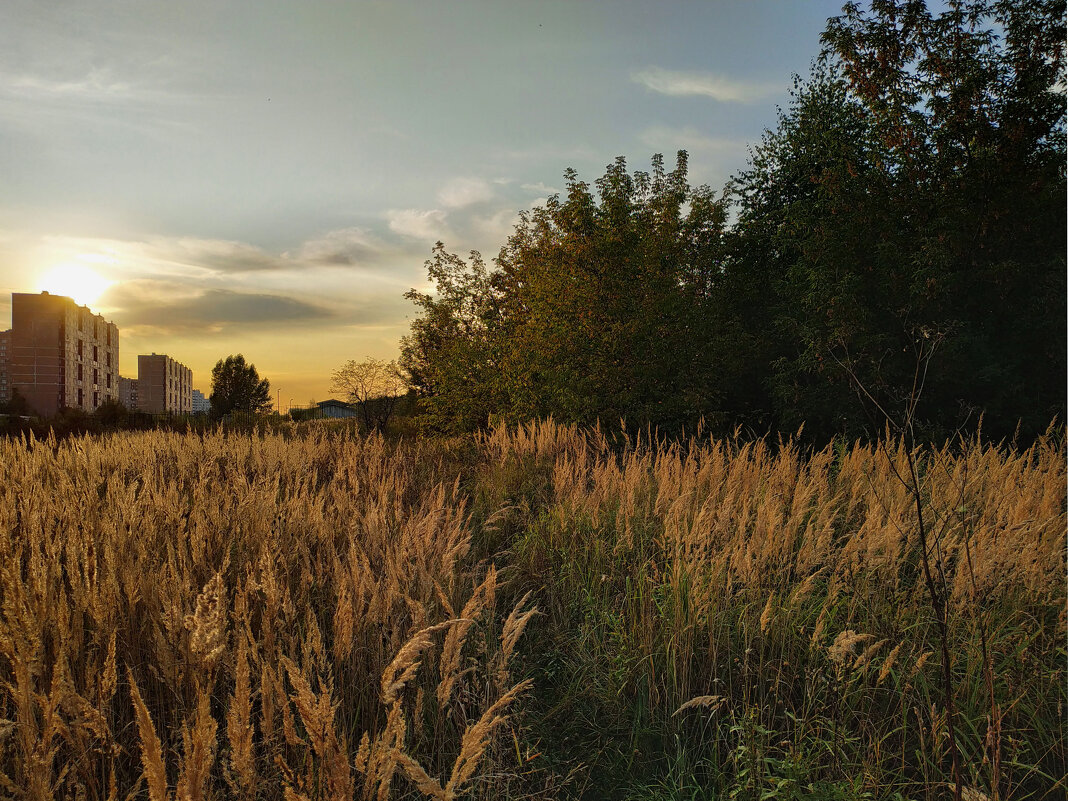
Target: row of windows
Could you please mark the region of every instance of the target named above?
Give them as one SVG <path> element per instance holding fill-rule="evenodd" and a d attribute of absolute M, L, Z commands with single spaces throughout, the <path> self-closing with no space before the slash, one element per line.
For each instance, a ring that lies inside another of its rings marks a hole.
<path fill-rule="evenodd" d="M 85 332 L 87 320 L 92 320 L 91 327 L 96 338 L 100 338 L 100 333 L 99 329 L 101 324 L 100 319 L 83 314 L 79 315 L 79 330 Z M 103 323 L 105 330 L 105 335 L 106 343 L 109 347 L 112 343 L 112 327 L 106 323 Z"/>
<path fill-rule="evenodd" d="M 77 354 L 79 358 L 84 356 L 84 340 L 77 340 Z M 92 357 L 93 361 L 99 361 L 99 355 L 98 346 L 94 344 L 92 351 Z M 112 356 L 110 352 L 106 352 L 106 364 L 110 369 L 112 362 Z"/>
<path fill-rule="evenodd" d="M 83 365 L 79 364 L 77 366 L 77 380 L 81 381 L 84 380 L 83 369 Z M 92 375 L 92 381 L 95 385 L 99 383 L 99 371 L 94 368 Z M 112 374 L 108 373 L 106 375 L 106 386 L 110 389 L 112 385 Z"/>

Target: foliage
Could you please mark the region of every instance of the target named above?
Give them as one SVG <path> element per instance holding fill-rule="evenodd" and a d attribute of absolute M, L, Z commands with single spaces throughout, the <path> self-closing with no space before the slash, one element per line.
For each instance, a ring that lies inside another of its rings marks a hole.
<path fill-rule="evenodd" d="M 425 399 L 430 427 L 454 432 L 482 427 L 493 417 L 516 421 L 551 415 L 562 421 L 649 424 L 671 433 L 703 423 L 723 435 L 740 425 L 753 432 L 803 430 L 811 442 L 826 443 L 833 435 L 877 437 L 880 428 L 854 396 L 850 375 L 856 376 L 884 408 L 899 410 L 912 392 L 916 345 L 932 339 L 943 343 L 930 367 L 916 425 L 923 436 L 940 438 L 961 430 L 1032 439 L 1067 412 L 1065 228 L 1064 3 L 969 0 L 935 11 L 914 0 L 874 0 L 868 9 L 851 3 L 825 28 L 822 51 L 807 79 L 796 79 L 791 101 L 732 181 L 727 199 L 688 185 L 685 152 L 670 173 L 656 155 L 651 173 L 629 173 L 620 157 L 591 188 L 569 169 L 565 194 L 525 213 L 490 270 L 476 253 L 468 263 L 438 245 L 426 266 L 437 293 L 409 292 L 421 311 L 403 345 L 403 361 Z M 735 203 L 736 221 L 727 226 L 728 201 Z"/>
<path fill-rule="evenodd" d="M 434 296 L 412 289 L 404 296 L 422 309 L 422 314 L 412 322 L 410 334 L 402 340 L 400 365 L 410 376 L 411 385 L 425 398 L 425 417 L 431 427 L 443 431 L 466 431 L 485 425 L 492 413 L 501 409 L 505 401 L 498 368 L 500 360 L 496 353 L 500 340 L 498 329 L 500 318 L 498 294 L 480 254 L 472 251 L 469 263 L 445 250 L 443 243 L 438 242 L 426 267 L 429 279 L 436 285 Z"/>
<path fill-rule="evenodd" d="M 349 401 L 359 408 L 364 423 L 368 430 L 382 431 L 386 428 L 399 400 L 407 390 L 407 380 L 396 362 L 369 357 L 360 362 L 351 359 L 332 373 L 331 392 L 342 392 Z"/>
<path fill-rule="evenodd" d="M 217 419 L 236 411 L 250 414 L 268 411 L 271 407 L 271 401 L 269 381 L 265 378 L 261 380 L 254 365 L 247 363 L 242 354 L 228 356 L 218 361 L 212 371 L 212 388 L 210 398 L 212 416 Z"/>
<path fill-rule="evenodd" d="M 16 416 L 29 416 L 33 414 L 32 410 L 26 398 L 22 394 L 18 387 L 12 387 L 9 399 L 4 403 L 0 403 L 0 413 Z"/>
<path fill-rule="evenodd" d="M 414 290 L 407 295 L 424 310 L 403 345 L 404 360 L 416 387 L 428 397 L 432 425 L 451 431 L 483 425 L 493 415 L 519 420 L 547 414 L 573 423 L 624 418 L 674 428 L 716 410 L 712 360 L 703 335 L 710 318 L 709 294 L 719 272 L 719 239 L 726 211 L 706 187 L 688 187 L 686 152 L 679 152 L 676 168 L 668 174 L 659 155 L 654 157 L 652 172 L 630 174 L 620 157 L 596 183 L 597 196 L 573 171 L 566 172 L 566 198 L 551 197 L 544 206 L 524 214 L 490 272 L 476 252 L 468 265 L 439 244 L 426 268 L 438 291 L 435 297 Z"/>
<path fill-rule="evenodd" d="M 824 437 L 841 430 L 853 436 L 865 427 L 859 405 L 850 399 L 848 366 L 887 408 L 899 409 L 912 391 L 915 341 L 944 337 L 944 345 L 931 365 L 921 416 L 929 432 L 951 431 L 970 416 L 998 436 L 1011 435 L 1021 421 L 1025 436 L 1040 434 L 1051 416 L 1065 414 L 1065 172 L 1063 68 L 1064 4 L 962 2 L 932 14 L 923 3 L 878 0 L 867 11 L 851 3 L 826 27 L 824 52 L 808 82 L 798 82 L 791 105 L 753 153 L 751 165 L 734 180 L 739 213 L 729 273 L 748 292 L 737 305 L 739 326 L 757 339 L 770 326 L 775 338 L 756 351 L 756 365 L 771 364 L 763 380 L 779 427 L 793 428 L 802 423 Z"/>

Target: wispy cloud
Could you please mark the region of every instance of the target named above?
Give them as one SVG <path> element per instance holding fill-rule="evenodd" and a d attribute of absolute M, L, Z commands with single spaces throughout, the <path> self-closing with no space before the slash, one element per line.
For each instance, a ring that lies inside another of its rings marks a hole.
<path fill-rule="evenodd" d="M 401 210 L 393 209 L 388 211 L 386 216 L 390 230 L 403 236 L 431 241 L 448 238 L 449 234 L 445 212 L 438 209 L 422 210 L 410 208 Z"/>
<path fill-rule="evenodd" d="M 698 96 L 707 97 L 722 102 L 735 102 L 744 103 L 755 102 L 779 91 L 782 87 L 774 83 L 749 81 L 736 79 L 720 74 L 700 72 L 674 71 L 658 67 L 651 67 L 631 74 L 632 81 L 656 92 L 671 96 Z"/>
<path fill-rule="evenodd" d="M 442 204 L 449 208 L 461 208 L 490 200 L 494 194 L 492 187 L 484 180 L 477 178 L 461 177 L 451 181 L 440 190 L 438 197 Z"/>
<path fill-rule="evenodd" d="M 93 69 L 85 75 L 63 79 L 26 73 L 16 74 L 0 71 L 0 93 L 29 100 L 84 100 L 98 102 L 122 102 L 144 98 L 145 92 L 129 82 L 114 78 L 109 69 Z"/>
<path fill-rule="evenodd" d="M 286 258 L 296 261 L 329 266 L 365 266 L 379 261 L 387 251 L 385 244 L 365 228 L 349 227 L 328 232 L 305 242 L 293 253 L 287 252 L 282 255 Z"/>
<path fill-rule="evenodd" d="M 328 308 L 296 298 L 276 294 L 239 292 L 225 289 L 211 289 L 190 293 L 188 287 L 168 282 L 143 280 L 127 282 L 111 289 L 103 299 L 126 326 L 134 328 L 138 336 L 153 332 L 180 333 L 221 333 L 235 327 L 263 326 L 267 325 L 328 322 L 335 314 Z"/>
<path fill-rule="evenodd" d="M 513 232 L 515 226 L 519 220 L 519 214 L 515 209 L 505 208 L 485 216 L 474 216 L 471 220 L 472 233 L 481 241 L 489 243 L 492 248 L 498 248 L 504 245 Z"/>
<path fill-rule="evenodd" d="M 547 196 L 560 193 L 560 190 L 550 186 L 540 181 L 535 183 L 525 183 L 520 186 L 521 189 L 525 191 L 540 195 Z"/>
<path fill-rule="evenodd" d="M 685 126 L 680 128 L 658 125 L 645 129 L 639 136 L 640 142 L 655 149 L 672 153 L 680 148 L 692 153 L 727 153 L 744 152 L 747 144 L 745 140 L 708 136 L 692 126 Z"/>

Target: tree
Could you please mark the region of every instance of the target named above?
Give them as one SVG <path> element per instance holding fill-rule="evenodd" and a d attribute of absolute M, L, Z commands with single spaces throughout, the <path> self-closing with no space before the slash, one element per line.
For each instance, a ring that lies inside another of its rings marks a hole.
<path fill-rule="evenodd" d="M 18 387 L 12 387 L 11 394 L 9 400 L 4 404 L 0 404 L 0 412 L 14 416 L 31 416 L 33 412 L 27 400 L 22 394 Z"/>
<path fill-rule="evenodd" d="M 499 292 L 479 252 L 472 252 L 468 261 L 446 251 L 443 243 L 438 242 L 425 266 L 437 292 L 430 294 L 413 289 L 404 295 L 423 311 L 412 323 L 410 333 L 402 339 L 400 365 L 409 377 L 411 387 L 425 399 L 425 422 L 434 429 L 452 432 L 467 431 L 485 425 L 492 413 L 501 411 L 507 402 L 499 380 L 500 348 L 504 335 Z"/>
<path fill-rule="evenodd" d="M 406 295 L 423 310 L 402 345 L 402 361 L 425 400 L 428 419 L 438 428 L 461 431 L 483 425 L 492 414 L 515 420 L 552 415 L 566 422 L 617 421 L 621 416 L 633 424 L 647 423 L 673 429 L 718 411 L 715 350 L 708 337 L 715 330 L 714 287 L 721 274 L 721 237 L 726 216 L 725 206 L 706 187 L 690 188 L 687 182 L 687 154 L 680 150 L 674 171 L 666 172 L 662 157 L 654 156 L 652 173 L 628 173 L 624 158 L 618 158 L 596 183 L 596 193 L 571 170 L 566 171 L 567 198 L 551 197 L 544 206 L 524 213 L 490 271 L 476 252 L 467 263 L 438 245 L 426 268 L 438 291 L 433 296 L 413 290 Z"/>
<path fill-rule="evenodd" d="M 332 373 L 331 391 L 344 393 L 348 400 L 360 409 L 365 426 L 370 430 L 385 430 L 400 397 L 407 391 L 408 382 L 397 362 L 369 357 L 362 361 L 350 360 Z"/>
<path fill-rule="evenodd" d="M 235 411 L 252 414 L 267 411 L 271 406 L 271 400 L 269 380 L 260 378 L 254 365 L 247 363 L 242 354 L 228 356 L 225 360 L 219 360 L 212 371 L 212 389 L 210 400 L 213 417 L 218 418 Z"/>
<path fill-rule="evenodd" d="M 896 406 L 910 396 L 915 341 L 943 334 L 914 423 L 925 436 L 939 437 L 955 430 L 963 418 L 984 415 L 984 430 L 996 436 L 1011 436 L 1019 421 L 1024 435 L 1036 435 L 1065 410 L 1065 235 L 1063 3 L 956 2 L 934 14 L 922 2 L 879 0 L 866 9 L 851 3 L 827 27 L 822 55 L 808 81 L 798 81 L 791 104 L 734 183 L 740 207 L 726 283 L 742 290 L 731 305 L 746 331 L 765 346 L 760 362 L 771 366 L 761 377 L 780 429 L 801 424 L 818 437 L 861 434 L 864 417 L 838 364 L 845 364 L 884 407 Z"/>

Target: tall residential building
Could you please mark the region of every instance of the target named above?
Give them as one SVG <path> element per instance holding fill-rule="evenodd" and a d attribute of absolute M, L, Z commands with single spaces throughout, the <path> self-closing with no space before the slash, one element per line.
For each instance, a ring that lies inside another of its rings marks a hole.
<path fill-rule="evenodd" d="M 8 363 L 11 334 L 10 330 L 5 331 L 0 331 L 0 404 L 6 403 L 10 398 L 10 389 Z"/>
<path fill-rule="evenodd" d="M 211 409 L 210 399 L 204 395 L 201 391 L 193 389 L 192 392 L 192 412 L 195 414 L 208 414 Z"/>
<path fill-rule="evenodd" d="M 138 379 L 125 377 L 120 376 L 118 380 L 119 392 L 118 399 L 127 409 L 134 410 L 139 409 L 139 402 Z"/>
<path fill-rule="evenodd" d="M 154 353 L 150 355 L 142 354 L 138 355 L 138 380 L 139 408 L 143 411 L 156 414 L 167 413 L 183 413 L 187 414 L 192 412 L 192 374 L 190 369 L 166 355 Z"/>
<path fill-rule="evenodd" d="M 70 298 L 44 292 L 40 294 L 12 293 L 12 327 L 8 333 L 7 379 L 8 393 L 16 387 L 36 414 L 50 417 L 66 406 L 92 412 L 107 399 L 116 399 L 118 394 L 118 364 L 119 346 L 118 327 L 84 306 L 79 306 Z"/>

